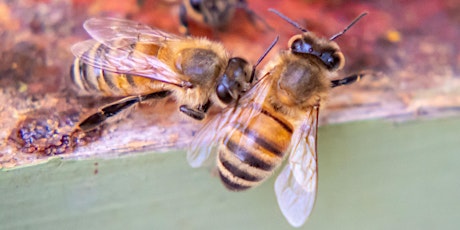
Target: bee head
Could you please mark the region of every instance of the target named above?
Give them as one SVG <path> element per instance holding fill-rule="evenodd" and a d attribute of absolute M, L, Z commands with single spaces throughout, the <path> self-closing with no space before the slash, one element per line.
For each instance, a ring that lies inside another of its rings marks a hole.
<path fill-rule="evenodd" d="M 338 45 L 332 41 L 316 37 L 313 33 L 309 32 L 304 32 L 306 33 L 296 35 L 291 38 L 289 42 L 290 51 L 294 54 L 299 55 L 311 55 L 319 59 L 329 71 L 336 71 L 342 69 L 345 63 L 345 59 L 343 54 L 340 50 Z"/>
<path fill-rule="evenodd" d="M 269 11 L 274 13 L 290 24 L 298 29 L 303 33 L 294 36 L 290 39 L 289 44 L 290 50 L 293 54 L 302 55 L 312 55 L 318 58 L 326 67 L 330 71 L 335 71 L 343 68 L 344 64 L 344 57 L 337 44 L 332 40 L 334 40 L 341 36 L 347 31 L 363 17 L 368 13 L 366 12 L 362 13 L 349 24 L 345 29 L 338 33 L 334 35 L 328 40 L 321 38 L 316 37 L 315 35 L 307 30 L 291 19 L 274 9 L 269 9 Z"/>
<path fill-rule="evenodd" d="M 237 99 L 240 95 L 249 89 L 251 84 L 251 73 L 252 71 L 248 62 L 241 58 L 236 57 L 229 59 L 227 67 L 222 77 L 218 82 L 216 88 L 216 92 L 219 99 L 226 104 L 228 104 L 233 101 Z"/>

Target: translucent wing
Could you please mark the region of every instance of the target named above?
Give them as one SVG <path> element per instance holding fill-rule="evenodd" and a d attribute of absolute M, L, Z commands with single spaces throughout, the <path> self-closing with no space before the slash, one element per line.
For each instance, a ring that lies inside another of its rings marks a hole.
<path fill-rule="evenodd" d="M 180 41 L 181 37 L 158 30 L 136 22 L 127 20 L 110 18 L 94 18 L 86 21 L 84 27 L 94 39 L 81 42 L 73 45 L 71 49 L 74 55 L 89 65 L 112 72 L 128 74 L 145 77 L 171 84 L 180 86 L 191 87 L 191 83 L 184 79 L 180 79 L 180 76 L 168 65 L 154 55 L 147 53 L 150 51 L 154 51 L 165 46 L 168 42 L 173 40 Z"/>
<path fill-rule="evenodd" d="M 280 209 L 290 224 L 296 227 L 303 225 L 309 216 L 313 208 L 316 199 L 317 187 L 317 166 L 316 143 L 318 115 L 318 107 L 313 107 L 302 124 L 298 127 L 293 136 L 290 153 L 289 161 L 278 177 L 275 183 L 275 191 Z"/>
<path fill-rule="evenodd" d="M 183 39 L 183 37 L 179 36 L 156 29 L 154 29 L 144 24 L 129 20 L 113 18 L 93 18 L 86 20 L 83 26 L 92 38 L 103 44 L 112 48 L 116 48 L 128 46 L 136 42 L 149 43 L 160 45 L 169 40 L 176 40 Z"/>
<path fill-rule="evenodd" d="M 216 148 L 215 148 L 222 140 L 226 136 L 230 135 L 232 129 L 232 124 L 237 123 L 242 124 L 246 124 L 246 121 L 251 119 L 251 117 L 259 112 L 260 106 L 256 106 L 261 104 L 266 97 L 270 88 L 272 80 L 268 77 L 265 77 L 258 82 L 236 103 L 231 104 L 218 114 L 204 126 L 193 139 L 187 153 L 187 160 L 192 167 L 200 167 L 207 161 Z"/>
<path fill-rule="evenodd" d="M 238 102 L 238 104 L 233 104 L 228 107 L 234 106 L 238 107 L 242 105 L 247 105 L 251 103 L 262 104 L 267 97 L 267 95 L 273 83 L 274 78 L 273 80 L 272 74 L 269 72 L 265 74 L 265 75 L 261 77 L 259 81 L 255 82 L 253 86 L 246 92 Z"/>
<path fill-rule="evenodd" d="M 216 145 L 221 141 L 229 126 L 228 127 L 229 120 L 233 114 L 230 112 L 226 112 L 217 114 L 213 119 L 209 121 L 201 128 L 197 134 L 192 140 L 191 144 L 187 151 L 187 160 L 191 166 L 191 167 L 195 168 L 203 166 L 210 158 L 212 153 L 215 152 Z"/>

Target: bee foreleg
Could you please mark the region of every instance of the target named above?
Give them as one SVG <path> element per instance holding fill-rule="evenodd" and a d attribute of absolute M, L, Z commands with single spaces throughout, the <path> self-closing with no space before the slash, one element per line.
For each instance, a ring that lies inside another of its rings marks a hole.
<path fill-rule="evenodd" d="M 187 105 L 181 105 L 180 107 L 180 111 L 189 116 L 197 120 L 203 120 L 205 117 L 205 115 L 208 110 L 212 104 L 211 101 L 206 102 L 208 103 L 202 105 L 196 109 L 189 108 Z"/>
<path fill-rule="evenodd" d="M 152 99 L 157 99 L 164 98 L 172 93 L 169 91 L 162 91 L 140 96 L 127 97 L 103 107 L 102 109 L 94 114 L 88 117 L 78 124 L 78 128 L 85 132 L 89 131 L 95 128 L 100 125 L 109 118 L 114 116 L 120 113 L 120 112 L 129 108 L 140 102 Z"/>
<path fill-rule="evenodd" d="M 180 107 L 180 111 L 196 120 L 203 120 L 205 116 L 205 113 L 201 111 L 193 109 L 190 108 L 185 105 L 181 105 Z"/>
<path fill-rule="evenodd" d="M 333 88 L 338 86 L 347 85 L 358 81 L 367 74 L 361 73 L 360 74 L 356 74 L 346 77 L 342 79 L 334 80 L 331 81 L 331 87 Z"/>
<path fill-rule="evenodd" d="M 187 19 L 187 11 L 185 6 L 183 3 L 180 5 L 179 12 L 180 28 L 179 29 L 180 33 L 187 35 L 187 36 L 190 35 L 189 27 Z"/>

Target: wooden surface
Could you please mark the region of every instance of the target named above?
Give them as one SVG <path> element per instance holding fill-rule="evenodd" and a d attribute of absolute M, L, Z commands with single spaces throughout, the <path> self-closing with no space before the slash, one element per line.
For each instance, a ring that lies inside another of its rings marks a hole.
<path fill-rule="evenodd" d="M 0 221 L 0 229 L 236 229 L 290 229 L 277 206 L 273 191 L 273 179 L 248 192 L 232 193 L 225 190 L 217 178 L 204 169 L 192 169 L 186 164 L 184 152 L 159 153 L 160 149 L 183 149 L 200 126 L 169 112 L 177 110 L 171 102 L 165 103 L 168 108 L 159 113 L 157 108 L 142 108 L 121 123 L 111 125 L 103 130 L 101 138 L 88 145 L 58 156 L 22 152 L 24 147 L 11 140 L 35 122 L 52 131 L 57 130 L 57 139 L 80 119 L 111 100 L 77 97 L 70 84 L 68 72 L 73 57 L 68 48 L 74 43 L 88 38 L 81 25 L 89 17 L 107 16 L 130 18 L 176 34 L 178 27 L 177 6 L 160 0 L 126 1 L 120 4 L 105 0 L 0 1 L 0 32 L 2 40 L 0 70 Z M 232 55 L 242 55 L 253 63 L 277 34 L 281 36 L 277 49 L 285 49 L 289 37 L 299 32 L 265 10 L 270 7 L 276 8 L 316 33 L 327 37 L 341 30 L 359 13 L 367 10 L 370 14 L 337 41 L 347 58 L 347 66 L 341 75 L 370 70 L 379 73 L 351 86 L 334 90 L 320 117 L 322 125 L 319 134 L 319 194 L 316 207 L 305 229 L 458 229 L 460 217 L 459 149 L 460 61 L 460 21 L 458 4 L 452 0 L 387 2 L 381 1 L 278 1 L 252 0 L 249 6 L 266 19 L 277 30 L 265 33 L 251 26 L 240 11 L 230 29 L 215 34 L 193 23 L 192 33 L 198 36 L 209 36 L 222 42 Z M 361 121 L 376 118 L 406 120 L 406 123 L 393 123 L 387 120 Z M 446 114 L 458 116 L 450 119 L 438 119 Z M 33 145 L 41 145 L 47 138 L 42 138 Z M 357 120 L 361 122 L 346 124 L 337 123 Z M 436 120 L 420 120 L 427 117 L 436 117 Z"/>
<path fill-rule="evenodd" d="M 113 159 L 69 160 L 54 159 L 45 164 L 0 171 L 0 229 L 219 229 L 291 229 L 277 206 L 273 190 L 274 177 L 259 187 L 246 192 L 234 193 L 225 190 L 217 178 L 204 169 L 192 169 L 187 165 L 184 152 L 152 153 L 124 156 Z M 319 131 L 319 194 L 313 214 L 302 229 L 317 229 L 458 229 L 460 222 L 460 184 L 458 180 L 460 156 L 460 118 L 451 119 L 397 123 L 374 121 L 324 126 Z"/>
<path fill-rule="evenodd" d="M 193 133 L 203 125 L 177 115 L 178 108 L 172 103 L 165 108 L 144 106 L 118 124 L 111 124 L 98 134 L 74 148 L 62 149 L 65 145 L 62 137 L 69 134 L 79 120 L 93 113 L 100 107 L 115 100 L 90 97 L 78 97 L 70 83 L 69 70 L 73 57 L 70 51 L 70 45 L 89 38 L 81 25 L 87 18 L 107 16 L 132 19 L 172 33 L 178 33 L 178 5 L 165 0 L 125 1 L 121 3 L 104 0 L 81 0 L 35 1 L 20 0 L 16 1 L 0 1 L 0 33 L 2 38 L 0 70 L 0 161 L 0 168 L 9 168 L 46 161 L 48 157 L 58 154 L 68 158 L 85 158 L 104 155 L 108 157 L 114 152 L 133 153 L 139 151 L 177 148 L 187 146 Z M 338 75 L 343 76 L 363 71 L 372 73 L 357 84 L 332 90 L 329 100 L 321 105 L 320 124 L 329 124 L 370 119 L 410 120 L 422 117 L 440 117 L 459 114 L 460 109 L 460 22 L 458 4 L 448 0 L 414 2 L 354 1 L 318 1 L 292 0 L 284 2 L 271 0 L 251 0 L 248 5 L 273 27 L 274 31 L 266 31 L 250 23 L 242 11 L 238 11 L 230 26 L 225 31 L 214 31 L 191 22 L 191 33 L 196 36 L 205 36 L 222 43 L 232 55 L 241 56 L 253 63 L 278 34 L 281 39 L 265 61 L 280 49 L 286 49 L 288 38 L 300 32 L 267 10 L 274 7 L 318 35 L 328 37 L 340 31 L 355 17 L 366 10 L 369 14 L 337 40 L 346 58 L 346 68 Z"/>

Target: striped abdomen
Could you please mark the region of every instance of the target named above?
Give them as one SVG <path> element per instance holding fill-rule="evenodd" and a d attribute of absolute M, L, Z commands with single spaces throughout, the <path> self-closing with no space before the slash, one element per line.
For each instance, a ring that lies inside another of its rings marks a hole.
<path fill-rule="evenodd" d="M 278 113 L 263 107 L 260 113 L 255 116 L 244 124 L 233 124 L 232 129 L 220 145 L 218 150 L 217 165 L 222 182 L 228 189 L 236 191 L 244 190 L 260 184 L 264 180 L 280 165 L 289 146 L 293 130 L 293 126 Z"/>
<path fill-rule="evenodd" d="M 106 96 L 124 96 L 146 94 L 162 90 L 163 83 L 144 77 L 127 74 L 120 74 L 104 70 L 85 63 L 81 59 L 76 58 L 70 69 L 71 78 L 74 84 L 83 92 L 94 94 L 102 94 Z M 105 46 L 98 44 L 93 49 L 89 50 L 87 55 L 93 57 L 97 60 L 98 56 L 99 55 L 104 52 L 108 52 Z"/>

